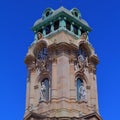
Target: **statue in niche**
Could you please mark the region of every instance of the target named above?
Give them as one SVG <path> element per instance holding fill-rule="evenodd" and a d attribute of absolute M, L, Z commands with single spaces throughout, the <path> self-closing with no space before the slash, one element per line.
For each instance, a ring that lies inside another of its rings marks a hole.
<path fill-rule="evenodd" d="M 40 93 L 40 101 L 46 101 L 46 87 L 43 81 L 41 86 Z"/>
<path fill-rule="evenodd" d="M 86 90 L 83 84 L 82 82 L 79 88 L 79 90 L 80 100 L 84 100 L 85 102 L 86 98 Z"/>
<path fill-rule="evenodd" d="M 43 33 L 39 32 L 37 34 L 37 38 L 39 41 L 42 37 L 42 34 Z"/>

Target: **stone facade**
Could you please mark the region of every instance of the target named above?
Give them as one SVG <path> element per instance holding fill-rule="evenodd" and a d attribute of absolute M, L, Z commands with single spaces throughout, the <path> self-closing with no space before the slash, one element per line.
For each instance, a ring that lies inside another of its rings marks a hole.
<path fill-rule="evenodd" d="M 26 56 L 25 60 L 28 70 L 27 86 L 26 99 L 26 109 L 24 117 L 24 120 L 101 120 L 101 119 L 98 113 L 97 87 L 96 82 L 96 66 L 98 62 L 98 58 L 94 51 L 94 50 L 88 40 L 87 31 L 76 36 L 71 33 L 71 28 L 69 32 L 64 28 L 60 28 L 59 29 L 60 25 L 57 30 L 52 33 L 50 33 L 46 36 L 42 33 L 38 32 L 35 40 L 29 48 L 28 52 Z M 50 9 L 45 11 L 46 17 L 52 14 L 58 15 L 59 13 L 66 12 L 66 14 L 71 15 L 65 8 L 60 8 L 54 12 Z M 43 20 L 39 20 L 34 24 L 33 30 L 37 29 L 45 22 L 44 18 Z M 86 30 L 91 29 L 85 23 Z M 80 13 L 75 9 L 73 10 L 78 13 Z M 63 18 L 59 16 L 60 21 Z M 73 19 L 78 19 L 73 16 L 72 15 Z M 50 25 L 52 23 L 49 21 Z"/>

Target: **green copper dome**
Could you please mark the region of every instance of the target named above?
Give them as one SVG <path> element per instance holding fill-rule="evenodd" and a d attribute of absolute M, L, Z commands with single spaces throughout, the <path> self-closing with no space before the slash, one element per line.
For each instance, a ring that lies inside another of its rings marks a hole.
<path fill-rule="evenodd" d="M 49 18 L 51 17 L 52 19 L 52 17 L 57 15 L 58 14 L 62 13 L 62 12 L 70 16 L 71 17 L 73 17 L 78 20 L 79 18 L 79 22 L 80 22 L 88 27 L 90 27 L 88 23 L 87 24 L 87 20 L 86 22 L 85 20 L 81 18 L 81 14 L 79 10 L 76 8 L 74 8 L 71 10 L 70 11 L 63 7 L 58 8 L 60 9 L 54 10 L 51 8 L 47 8 L 43 13 L 42 18 L 41 18 L 36 21 L 35 22 L 33 26 L 34 28 L 37 24 L 38 25 L 42 22 L 44 21 L 42 20 L 46 20 L 44 18 L 48 19 Z M 47 16 L 46 18 L 46 14 L 50 14 Z"/>

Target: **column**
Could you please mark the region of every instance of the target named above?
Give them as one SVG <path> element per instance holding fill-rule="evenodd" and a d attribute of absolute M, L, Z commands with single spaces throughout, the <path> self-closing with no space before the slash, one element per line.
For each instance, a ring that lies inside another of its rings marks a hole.
<path fill-rule="evenodd" d="M 54 27 L 53 22 L 50 23 L 51 27 L 51 32 L 54 32 Z"/>
<path fill-rule="evenodd" d="M 27 82 L 26 87 L 26 109 L 27 111 L 30 105 L 30 99 L 29 101 L 30 95 L 30 74 L 28 70 Z"/>
<path fill-rule="evenodd" d="M 30 105 L 33 105 L 35 101 L 34 100 L 34 91 L 35 93 L 34 89 L 35 83 L 36 74 L 35 67 L 35 63 L 31 63 L 33 64 L 29 67 L 30 75 L 30 89 L 29 87 L 30 91 L 30 99 L 29 97 L 30 101 Z"/>
<path fill-rule="evenodd" d="M 74 72 L 75 74 L 74 69 L 74 60 L 70 58 L 69 62 L 70 66 L 70 98 L 75 100 L 77 95 L 76 96 L 77 92 L 76 94 L 76 89 L 75 86 L 76 88 L 75 81 L 75 76 Z"/>
<path fill-rule="evenodd" d="M 38 32 L 34 31 L 34 35 L 35 33 L 34 37 L 34 41 L 38 40 L 37 39 L 37 33 Z"/>
<path fill-rule="evenodd" d="M 63 18 L 65 19 L 61 19 L 60 22 L 60 27 L 65 28 L 66 28 L 66 21 L 65 23 L 66 17 Z"/>
<path fill-rule="evenodd" d="M 79 27 L 78 32 L 78 36 L 81 36 L 81 31 Z"/>
<path fill-rule="evenodd" d="M 74 24 L 74 22 L 72 22 L 71 25 L 71 32 L 75 31 L 74 30 L 73 26 Z"/>
<path fill-rule="evenodd" d="M 45 27 L 42 27 L 43 31 L 43 36 L 47 35 L 46 34 L 46 30 Z"/>

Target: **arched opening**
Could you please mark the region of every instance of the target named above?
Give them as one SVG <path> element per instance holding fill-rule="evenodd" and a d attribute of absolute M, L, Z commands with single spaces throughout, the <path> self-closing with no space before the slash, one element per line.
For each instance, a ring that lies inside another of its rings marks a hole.
<path fill-rule="evenodd" d="M 80 12 L 77 8 L 73 8 L 71 11 L 72 15 L 77 18 L 80 18 L 81 17 L 81 13 Z"/>

